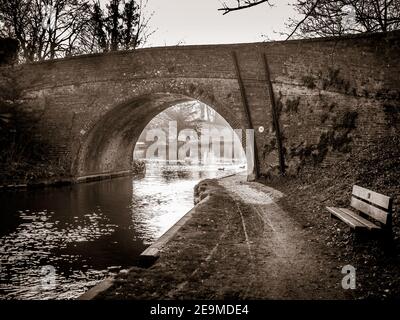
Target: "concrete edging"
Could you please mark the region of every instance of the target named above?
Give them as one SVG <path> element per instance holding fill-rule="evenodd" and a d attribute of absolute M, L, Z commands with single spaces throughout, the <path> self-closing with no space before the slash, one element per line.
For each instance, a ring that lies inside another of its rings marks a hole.
<path fill-rule="evenodd" d="M 76 183 L 85 183 L 89 182 L 98 181 L 115 178 L 120 177 L 127 176 L 132 174 L 132 170 L 124 170 L 126 171 L 122 171 L 111 173 L 104 173 L 91 175 L 78 177 L 75 179 Z"/>
<path fill-rule="evenodd" d="M 33 183 L 14 184 L 6 185 L 0 185 L 0 191 L 5 190 L 17 190 L 34 189 L 50 187 L 55 187 L 71 185 L 91 182 L 104 180 L 121 177 L 132 175 L 135 175 L 129 170 L 124 170 L 126 171 L 121 171 L 113 173 L 106 173 L 77 177 L 78 178 L 63 179 L 51 181 L 41 181 Z"/>
<path fill-rule="evenodd" d="M 191 219 L 191 218 L 195 212 L 197 206 L 209 200 L 209 196 L 207 196 L 198 203 L 190 210 L 179 220 L 169 229 L 154 243 L 141 253 L 140 257 L 146 259 L 150 258 L 157 259 L 162 251 L 162 248 L 175 236 L 182 226 L 186 224 L 187 221 Z"/>
<path fill-rule="evenodd" d="M 107 278 L 99 283 L 77 298 L 77 300 L 93 300 L 96 296 L 102 292 L 106 291 L 108 289 L 112 286 L 114 282 L 114 278 Z"/>

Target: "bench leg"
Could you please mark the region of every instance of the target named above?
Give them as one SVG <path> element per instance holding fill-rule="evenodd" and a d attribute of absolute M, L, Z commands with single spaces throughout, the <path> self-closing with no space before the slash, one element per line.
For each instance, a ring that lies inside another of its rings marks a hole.
<path fill-rule="evenodd" d="M 391 255 L 391 254 L 395 253 L 395 244 L 393 240 L 393 233 L 391 228 L 387 228 L 383 229 L 381 234 L 380 243 L 385 254 Z"/>
<path fill-rule="evenodd" d="M 352 239 L 353 245 L 356 249 L 357 246 L 361 246 L 371 240 L 371 235 L 370 233 L 365 231 L 366 230 L 357 230 L 359 231 L 352 230 Z"/>

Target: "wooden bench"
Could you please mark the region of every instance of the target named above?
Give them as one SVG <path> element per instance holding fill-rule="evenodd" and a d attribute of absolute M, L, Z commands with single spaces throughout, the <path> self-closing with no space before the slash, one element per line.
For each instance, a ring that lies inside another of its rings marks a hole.
<path fill-rule="evenodd" d="M 356 185 L 354 185 L 352 190 L 351 207 L 359 211 L 359 212 L 344 208 L 331 207 L 327 207 L 327 210 L 332 214 L 330 216 L 341 220 L 350 226 L 350 228 L 356 231 L 363 230 L 370 231 L 391 230 L 392 216 L 392 198 L 361 187 Z"/>

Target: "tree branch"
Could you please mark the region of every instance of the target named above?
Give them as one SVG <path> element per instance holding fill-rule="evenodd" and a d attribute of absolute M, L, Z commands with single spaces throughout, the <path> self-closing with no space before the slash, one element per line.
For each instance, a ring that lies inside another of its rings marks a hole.
<path fill-rule="evenodd" d="M 315 0 L 314 4 L 302 20 L 300 22 L 299 21 L 295 27 L 286 39 L 287 40 L 289 40 L 297 30 L 300 26 L 300 25 L 304 23 L 307 19 L 314 11 L 320 2 L 322 0 Z"/>
<path fill-rule="evenodd" d="M 218 11 L 223 11 L 223 15 L 225 15 L 231 12 L 248 8 L 264 3 L 266 3 L 271 6 L 270 0 L 259 0 L 257 1 L 253 0 L 248 0 L 240 1 L 242 0 L 237 0 L 237 7 L 230 7 L 225 4 L 227 3 L 223 3 L 223 8 L 219 8 Z"/>

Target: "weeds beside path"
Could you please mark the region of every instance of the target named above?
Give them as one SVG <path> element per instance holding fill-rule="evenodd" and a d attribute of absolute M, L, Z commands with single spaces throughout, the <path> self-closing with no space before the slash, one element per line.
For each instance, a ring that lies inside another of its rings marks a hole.
<path fill-rule="evenodd" d="M 263 182 L 284 192 L 286 196 L 279 199 L 278 204 L 309 233 L 310 237 L 325 247 L 325 251 L 330 254 L 333 260 L 342 265 L 350 264 L 356 268 L 356 289 L 353 294 L 359 299 L 371 298 L 376 299 L 400 299 L 400 231 L 398 223 L 398 184 L 382 183 L 379 179 L 375 179 L 372 173 L 368 176 L 361 174 L 361 178 L 357 178 L 357 168 L 353 168 L 352 160 L 334 170 L 330 168 L 320 168 L 312 173 L 300 175 L 295 178 L 284 178 Z M 381 238 L 368 235 L 361 237 L 351 232 L 349 227 L 342 222 L 331 218 L 325 206 L 334 206 L 349 207 L 352 188 L 353 184 L 357 184 L 391 196 L 395 197 L 393 232 L 392 240 L 388 243 Z M 387 180 L 400 175 L 395 166 L 394 170 L 385 174 Z M 367 168 L 362 168 L 363 173 Z"/>

